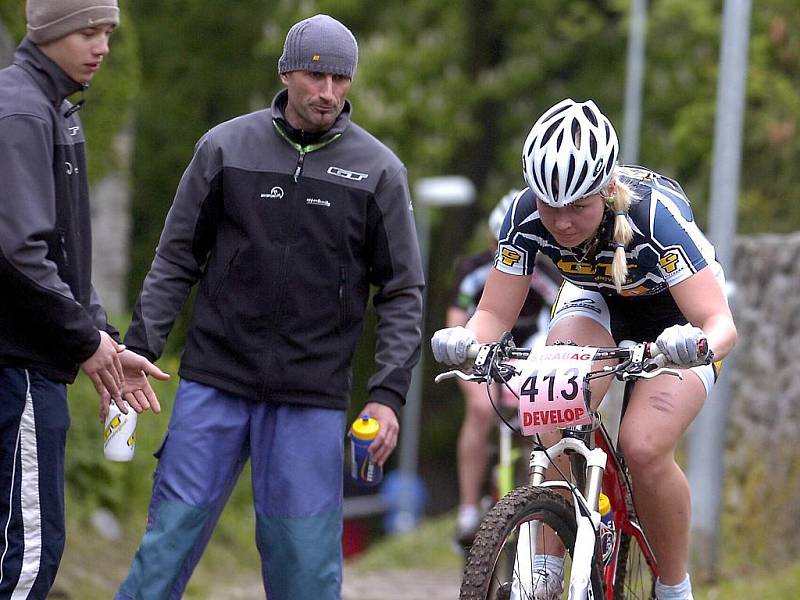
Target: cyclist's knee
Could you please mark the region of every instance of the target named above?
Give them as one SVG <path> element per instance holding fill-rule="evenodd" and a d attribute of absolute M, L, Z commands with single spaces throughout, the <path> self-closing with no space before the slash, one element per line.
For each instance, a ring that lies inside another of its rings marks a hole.
<path fill-rule="evenodd" d="M 674 462 L 674 457 L 671 450 L 650 436 L 639 435 L 631 435 L 621 436 L 620 443 L 623 449 L 626 463 L 634 476 L 656 476 L 662 471 L 670 467 Z"/>
<path fill-rule="evenodd" d="M 476 422 L 476 427 L 488 430 L 494 425 L 496 413 L 490 402 L 486 401 L 480 402 L 467 402 L 466 409 L 465 419 Z"/>

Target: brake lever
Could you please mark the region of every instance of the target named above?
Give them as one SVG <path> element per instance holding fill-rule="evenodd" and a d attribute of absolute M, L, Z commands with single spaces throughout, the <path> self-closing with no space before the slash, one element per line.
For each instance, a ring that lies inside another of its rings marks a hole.
<path fill-rule="evenodd" d="M 459 370 L 451 370 L 437 375 L 434 379 L 435 384 L 450 379 L 457 378 L 467 382 L 485 382 L 485 376 L 467 374 Z"/>
<path fill-rule="evenodd" d="M 642 371 L 633 373 L 623 372 L 618 377 L 623 381 L 627 381 L 633 379 L 651 379 L 661 374 L 675 376 L 682 380 L 683 376 L 681 370 L 667 367 L 659 367 L 651 371 Z"/>

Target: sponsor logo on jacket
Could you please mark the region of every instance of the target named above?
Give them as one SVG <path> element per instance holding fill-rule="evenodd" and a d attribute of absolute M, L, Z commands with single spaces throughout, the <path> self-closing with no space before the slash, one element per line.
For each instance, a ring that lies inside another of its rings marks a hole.
<path fill-rule="evenodd" d="M 284 195 L 284 191 L 280 186 L 276 186 L 271 189 L 269 193 L 261 193 L 259 197 L 266 199 L 282 199 Z"/>
<path fill-rule="evenodd" d="M 361 181 L 367 178 L 369 175 L 365 173 L 361 173 L 349 170 L 334 166 L 330 166 L 327 171 L 328 174 L 339 177 L 355 181 Z"/>

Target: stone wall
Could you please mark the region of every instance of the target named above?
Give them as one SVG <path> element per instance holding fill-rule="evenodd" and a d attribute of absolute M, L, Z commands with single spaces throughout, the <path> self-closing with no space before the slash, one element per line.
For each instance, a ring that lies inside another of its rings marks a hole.
<path fill-rule="evenodd" d="M 117 164 L 122 165 L 121 169 L 110 172 L 92 187 L 90 195 L 91 200 L 93 247 L 93 283 L 114 323 L 118 325 L 116 318 L 127 313 L 128 309 L 126 295 L 131 231 L 130 184 L 129 168 L 133 139 L 132 133 L 125 128 L 115 138 L 111 150 L 115 155 Z M 92 146 L 89 140 L 90 151 Z"/>
<path fill-rule="evenodd" d="M 734 311 L 739 337 L 737 346 L 727 366 L 731 389 L 723 514 L 726 535 L 733 535 L 731 543 L 744 545 L 742 549 L 760 563 L 800 556 L 800 538 L 795 534 L 800 518 L 800 364 L 795 355 L 800 347 L 800 233 L 785 235 L 764 235 L 741 237 L 737 240 L 735 264 L 731 274 L 736 284 Z M 736 550 L 724 545 L 723 553 Z"/>

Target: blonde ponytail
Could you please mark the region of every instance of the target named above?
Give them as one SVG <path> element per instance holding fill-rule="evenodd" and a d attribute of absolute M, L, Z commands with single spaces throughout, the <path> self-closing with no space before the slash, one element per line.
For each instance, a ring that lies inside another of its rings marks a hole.
<path fill-rule="evenodd" d="M 615 213 L 612 243 L 614 247 L 614 256 L 612 264 L 612 279 L 617 291 L 621 292 L 622 285 L 626 282 L 628 271 L 625 249 L 633 237 L 633 232 L 626 215 L 632 200 L 632 192 L 629 187 L 620 181 L 615 174 L 614 181 L 614 193 L 605 196 L 606 204 Z"/>

